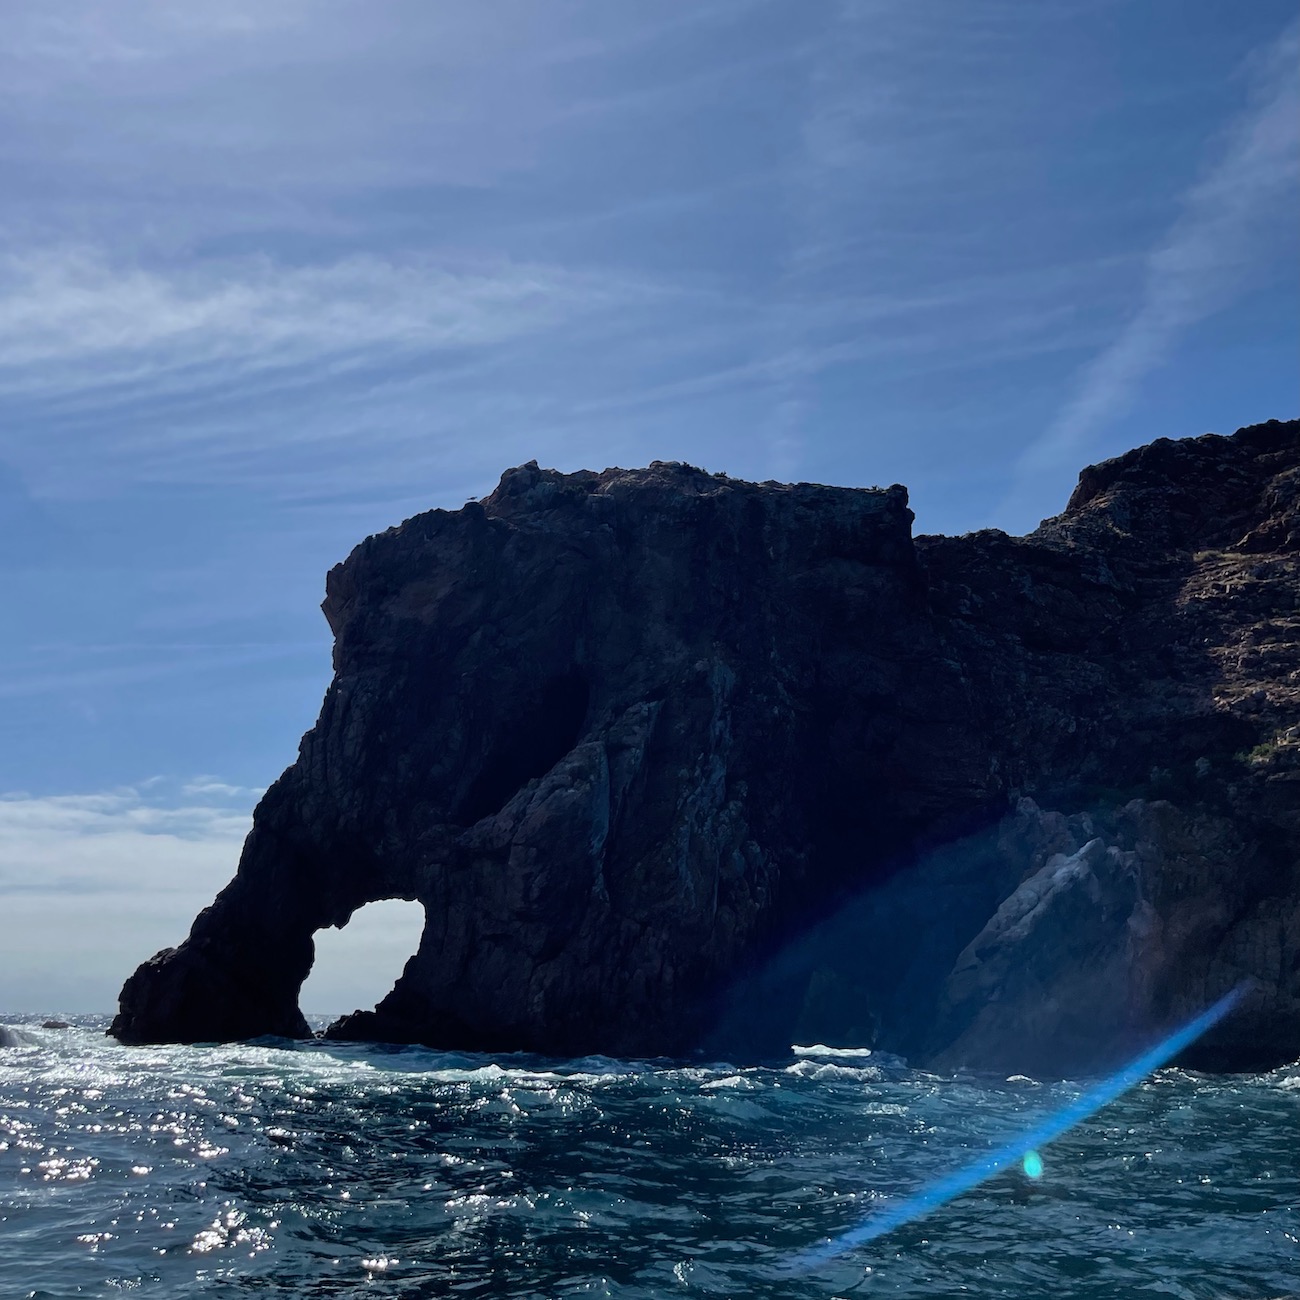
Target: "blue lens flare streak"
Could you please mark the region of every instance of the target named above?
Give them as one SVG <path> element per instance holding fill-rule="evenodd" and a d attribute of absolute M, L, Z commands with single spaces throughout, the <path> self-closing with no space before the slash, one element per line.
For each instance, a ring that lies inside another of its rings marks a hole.
<path fill-rule="evenodd" d="M 1243 984 L 1108 1078 L 1083 1092 L 1079 1097 L 1029 1131 L 899 1203 L 874 1212 L 866 1221 L 839 1236 L 801 1253 L 795 1264 L 802 1271 L 877 1239 L 937 1209 L 1026 1157 L 1086 1120 L 1192 1044 L 1233 1010 L 1247 991 Z"/>

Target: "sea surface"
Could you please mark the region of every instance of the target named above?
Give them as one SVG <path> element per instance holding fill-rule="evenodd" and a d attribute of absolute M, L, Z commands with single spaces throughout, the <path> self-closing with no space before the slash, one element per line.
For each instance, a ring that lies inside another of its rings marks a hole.
<path fill-rule="evenodd" d="M 1079 1084 L 925 1074 L 888 1059 L 813 1052 L 760 1068 L 717 1063 L 493 1057 L 280 1040 L 224 1047 L 123 1048 L 103 1036 L 104 1020 L 83 1017 L 69 1030 L 39 1028 L 40 1017 L 0 1017 L 18 1033 L 19 1045 L 0 1049 L 0 1297 L 146 1296 L 299 1297 L 1118 1297 L 1253 1298 L 1300 1294 L 1300 1066 L 1256 1076 L 1212 1077 L 1166 1069 L 1043 1151 L 1040 1179 L 1014 1169 L 871 1245 L 825 1260 L 807 1252 L 956 1169 L 1077 1096 Z"/>

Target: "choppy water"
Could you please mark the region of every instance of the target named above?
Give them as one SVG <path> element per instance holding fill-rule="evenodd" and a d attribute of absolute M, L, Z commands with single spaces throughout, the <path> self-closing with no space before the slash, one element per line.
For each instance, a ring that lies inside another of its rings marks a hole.
<path fill-rule="evenodd" d="M 909 1194 L 1075 1095 L 1072 1085 L 939 1077 L 865 1059 L 797 1059 L 772 1067 L 486 1057 L 320 1044 L 124 1049 L 104 1039 L 98 1020 L 62 1032 L 11 1019 L 25 1041 L 0 1052 L 0 1297 L 200 1296 L 823 1297 L 1270 1297 L 1300 1292 L 1300 1068 L 1223 1079 L 1166 1070 L 1042 1153 L 1046 1172 L 1036 1183 L 1010 1173 L 867 1248 L 800 1274 L 790 1266 L 807 1247 L 857 1223 L 874 1205 Z"/>

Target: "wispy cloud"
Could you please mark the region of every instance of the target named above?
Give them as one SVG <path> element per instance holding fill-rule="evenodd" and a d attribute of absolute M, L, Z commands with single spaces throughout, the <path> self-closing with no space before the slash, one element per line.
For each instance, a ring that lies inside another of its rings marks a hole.
<path fill-rule="evenodd" d="M 389 259 L 358 255 L 323 265 L 291 266 L 264 258 L 217 263 L 193 263 L 171 270 L 119 264 L 91 249 L 65 248 L 7 255 L 0 264 L 0 391 L 21 392 L 54 388 L 60 393 L 129 382 L 155 382 L 165 373 L 210 367 L 257 372 L 379 352 L 387 356 L 486 347 L 652 293 L 648 285 L 540 266 L 508 264 L 451 268 L 425 258 Z"/>
<path fill-rule="evenodd" d="M 233 482 L 310 492 L 373 481 L 393 485 L 448 447 L 463 455 L 476 436 L 506 438 L 511 427 L 534 423 L 561 368 L 571 373 L 576 355 L 605 355 L 605 369 L 588 371 L 588 383 L 609 375 L 620 358 L 664 348 L 650 329 L 628 342 L 628 329 L 708 297 L 707 289 L 630 274 L 582 270 L 499 259 L 490 263 L 434 257 L 357 255 L 299 266 L 267 257 L 196 260 L 173 266 L 143 265 L 83 248 L 56 248 L 0 257 L 0 401 L 10 413 L 4 439 L 21 462 L 34 458 L 25 441 L 37 435 L 46 491 L 72 496 L 124 479 L 198 483 Z M 312 446 L 330 449 L 327 457 L 306 456 Z"/>
<path fill-rule="evenodd" d="M 1145 376 L 1166 358 L 1184 330 L 1226 305 L 1252 281 L 1263 265 L 1260 253 L 1271 241 L 1256 239 L 1284 214 L 1294 215 L 1300 169 L 1300 19 L 1289 26 L 1269 49 L 1260 53 L 1249 72 L 1259 84 L 1251 106 L 1211 147 L 1203 176 L 1184 196 L 1178 217 L 1148 257 L 1137 307 L 1115 338 L 1084 369 L 1072 396 L 1019 460 L 1019 490 L 1022 495 L 1041 473 L 1078 462 L 1091 435 L 1124 408 Z"/>
<path fill-rule="evenodd" d="M 776 309 L 756 302 L 738 314 L 759 337 L 759 346 L 749 355 L 715 369 L 704 367 L 684 379 L 629 390 L 576 408 L 584 414 L 693 398 L 719 390 L 755 387 L 770 395 L 775 428 L 787 424 L 805 405 L 795 394 L 807 382 L 837 367 L 863 363 L 887 365 L 892 375 L 932 375 L 1096 343 L 1097 326 L 1083 321 L 1062 290 L 1071 283 L 1082 284 L 1097 266 L 1060 267 L 1053 273 L 1000 277 L 996 284 L 976 279 L 951 283 L 943 289 L 913 297 L 835 297 L 783 303 Z M 786 469 L 797 467 L 797 444 L 791 444 Z"/>
<path fill-rule="evenodd" d="M 258 798 L 265 792 L 260 788 L 235 785 L 223 782 L 216 778 L 207 776 L 201 776 L 182 784 L 181 793 L 186 796 L 204 796 L 245 801 Z"/>
<path fill-rule="evenodd" d="M 67 498 L 101 494 L 110 483 L 236 484 L 280 497 L 410 487 L 413 482 L 459 480 L 476 493 L 508 463 L 540 454 L 559 461 L 583 435 L 572 428 L 580 400 L 643 384 L 679 358 L 691 368 L 712 363 L 711 347 L 735 348 L 734 334 L 747 328 L 740 304 L 688 280 L 505 261 L 474 264 L 435 258 L 356 256 L 325 264 L 294 266 L 266 258 L 200 262 L 174 268 L 142 267 L 79 250 L 59 250 L 0 262 L 0 407 L 8 416 L 1 439 L 39 494 Z"/>

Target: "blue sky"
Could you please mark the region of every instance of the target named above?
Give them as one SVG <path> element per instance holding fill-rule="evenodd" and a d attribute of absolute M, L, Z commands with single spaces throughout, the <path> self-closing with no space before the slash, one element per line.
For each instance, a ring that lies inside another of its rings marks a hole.
<path fill-rule="evenodd" d="M 329 637 L 318 611 L 325 570 L 371 530 L 490 491 L 502 468 L 533 458 L 564 470 L 680 458 L 737 476 L 910 486 L 919 531 L 1026 530 L 1062 507 L 1080 466 L 1144 442 L 1297 413 L 1300 255 L 1292 225 L 1300 190 L 1300 18 L 1294 0 L 874 0 L 447 3 L 281 0 L 0 3 L 0 544 L 6 617 L 0 625 L 0 907 L 15 941 L 0 949 L 0 1007 L 106 1008 L 135 961 L 182 934 L 232 869 L 255 795 L 291 760 L 329 679 Z M 378 930 L 319 999 L 348 1008 L 352 975 L 377 960 Z"/>

